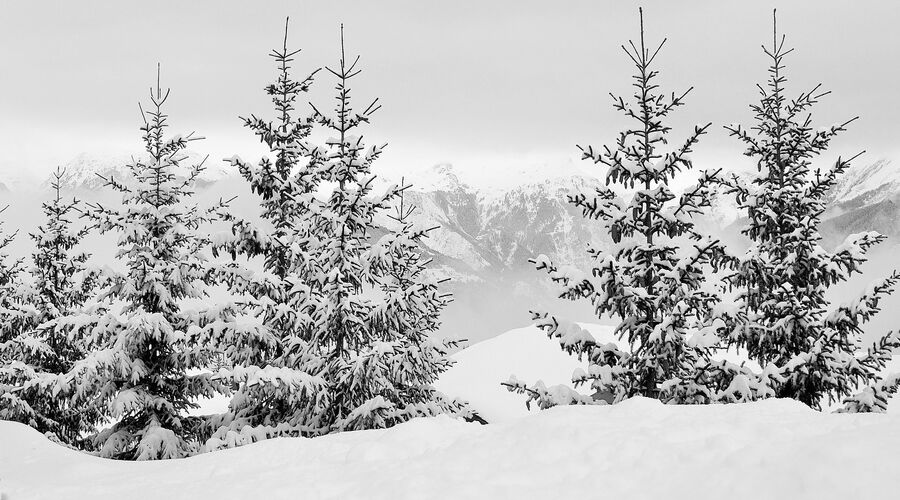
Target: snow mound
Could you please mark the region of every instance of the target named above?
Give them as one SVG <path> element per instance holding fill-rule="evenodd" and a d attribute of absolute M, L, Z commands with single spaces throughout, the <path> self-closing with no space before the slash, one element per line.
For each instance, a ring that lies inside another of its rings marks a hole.
<path fill-rule="evenodd" d="M 435 387 L 449 396 L 467 400 L 479 415 L 490 423 L 506 421 L 528 415 L 524 396 L 510 392 L 500 383 L 508 381 L 511 375 L 528 382 L 543 380 L 546 385 L 566 384 L 571 386 L 572 374 L 576 368 L 584 368 L 584 363 L 562 351 L 557 341 L 551 339 L 534 325 L 512 330 L 490 339 L 470 346 L 454 355 L 455 365 L 441 376 Z M 603 342 L 615 342 L 611 327 L 607 326 L 582 324 L 595 338 Z"/>
<path fill-rule="evenodd" d="M 478 415 L 491 423 L 507 422 L 541 411 L 537 409 L 529 410 L 525 405 L 525 396 L 509 392 L 501 383 L 506 382 L 512 374 L 521 380 L 531 383 L 541 380 L 548 386 L 563 384 L 570 386 L 573 372 L 577 369 L 587 369 L 587 363 L 565 353 L 556 340 L 551 339 L 535 326 L 530 326 L 512 330 L 482 342 L 470 346 L 451 356 L 457 362 L 451 369 L 444 373 L 435 385 L 440 390 L 449 396 L 467 400 Z M 577 323 L 578 327 L 587 331 L 599 342 L 624 345 L 613 333 L 613 326 L 584 323 Z M 762 370 L 756 362 L 747 358 L 745 353 L 730 350 L 716 353 L 713 359 L 724 359 L 737 364 L 744 363 L 757 372 Z M 895 355 L 882 372 L 886 374 L 900 371 L 900 355 Z M 823 408 L 827 413 L 843 406 L 841 401 L 835 401 Z M 889 412 L 900 412 L 895 405 L 890 405 Z M 590 389 L 581 386 L 580 392 L 588 394 Z M 893 402 L 895 395 L 888 400 Z"/>
<path fill-rule="evenodd" d="M 23 425 L 0 421 L 0 488 L 10 500 L 76 498 L 141 500 L 162 498 L 221 499 L 227 498 L 306 499 L 461 499 L 632 498 L 763 499 L 896 498 L 900 491 L 900 477 L 894 472 L 900 464 L 900 418 L 888 415 L 821 414 L 791 400 L 770 400 L 743 405 L 669 406 L 639 397 L 613 406 L 556 408 L 498 424 L 483 426 L 446 418 L 418 419 L 387 430 L 353 432 L 312 439 L 279 439 L 187 459 L 149 463 L 116 462 L 87 456 L 58 446 Z"/>

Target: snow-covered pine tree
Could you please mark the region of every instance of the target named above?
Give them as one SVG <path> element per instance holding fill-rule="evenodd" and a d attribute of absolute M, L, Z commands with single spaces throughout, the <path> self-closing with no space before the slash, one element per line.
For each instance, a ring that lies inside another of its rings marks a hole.
<path fill-rule="evenodd" d="M 826 207 L 826 195 L 855 158 L 838 158 L 832 166 L 824 170 L 812 167 L 812 160 L 826 151 L 831 140 L 856 118 L 840 124 L 814 129 L 811 123 L 811 108 L 826 94 L 819 85 L 790 101 L 785 95 L 785 58 L 793 49 L 785 49 L 785 36 L 778 37 L 776 24 L 771 47 L 762 48 L 771 61 L 766 86 L 759 86 L 760 103 L 751 105 L 756 123 L 748 130 L 739 125 L 726 126 L 729 133 L 747 145 L 745 155 L 756 160 L 758 173 L 748 182 L 734 175 L 727 186 L 748 218 L 743 232 L 752 244 L 728 280 L 738 292 L 746 317 L 731 334 L 731 341 L 766 369 L 759 381 L 771 395 L 796 399 L 816 409 L 826 400 L 830 402 L 847 398 L 847 411 L 885 410 L 886 395 L 896 390 L 897 378 L 882 379 L 879 373 L 900 341 L 897 331 L 888 333 L 863 353 L 859 344 L 862 327 L 878 310 L 881 299 L 892 292 L 900 277 L 897 272 L 878 282 L 852 302 L 834 307 L 826 297 L 827 290 L 858 272 L 868 250 L 885 238 L 874 232 L 850 235 L 842 245 L 830 252 L 821 247 L 818 227 Z M 850 397 L 860 384 L 872 384 L 860 394 Z"/>
<path fill-rule="evenodd" d="M 464 402 L 449 399 L 432 386 L 438 377 L 452 366 L 453 362 L 448 356 L 449 349 L 456 347 L 459 341 L 452 339 L 437 340 L 434 336 L 440 325 L 440 314 L 453 297 L 448 293 L 442 293 L 439 287 L 444 280 L 438 278 L 430 267 L 432 261 L 424 255 L 424 241 L 435 227 L 423 227 L 410 218 L 416 207 L 405 203 L 405 191 L 411 187 L 402 178 L 394 213 L 386 216 L 393 222 L 386 229 L 387 233 L 376 241 L 368 253 L 366 274 L 371 275 L 375 283 L 374 305 L 368 319 L 368 328 L 374 332 L 381 342 L 368 347 L 373 353 L 384 358 L 386 385 L 372 388 L 372 393 L 384 400 L 378 403 L 386 409 L 354 422 L 349 427 L 384 427 L 416 417 L 440 414 L 455 414 L 469 417 L 473 416 Z"/>
<path fill-rule="evenodd" d="M 315 109 L 311 117 L 295 117 L 294 104 L 301 93 L 307 91 L 315 72 L 301 82 L 290 78 L 290 64 L 298 51 L 288 51 L 286 36 L 283 48 L 272 53 L 279 67 L 279 79 L 267 88 L 279 117 L 271 124 L 254 116 L 244 121 L 275 155 L 275 161 L 264 158 L 256 167 L 234 157 L 232 161 L 262 201 L 264 227 L 232 217 L 232 233 L 217 242 L 218 250 L 262 260 L 263 272 L 255 272 L 234 261 L 221 270 L 234 292 L 256 296 L 246 304 L 263 320 L 275 341 L 251 357 L 266 366 L 237 367 L 228 377 L 241 386 L 206 449 L 234 446 L 277 435 L 316 435 L 345 430 L 389 426 L 416 416 L 461 412 L 463 405 L 436 392 L 431 384 L 451 363 L 447 356 L 448 344 L 429 339 L 439 325 L 439 314 L 450 298 L 439 292 L 420 245 L 427 232 L 408 221 L 409 210 L 403 204 L 402 188 L 392 187 L 382 196 L 373 196 L 370 164 L 379 156 L 381 148 L 366 149 L 361 138 L 349 135 L 378 109 L 374 102 L 362 114 L 352 111 L 347 81 L 358 74 L 355 62 L 348 66 L 343 55 L 343 33 L 340 71 L 328 70 L 339 79 L 336 115 L 330 118 Z M 384 212 L 399 198 L 400 207 L 392 220 L 399 226 L 391 230 L 375 227 L 375 215 Z M 329 139 L 324 147 L 314 147 L 307 137 L 317 122 L 338 138 Z M 326 200 L 322 192 L 327 184 L 334 190 Z M 375 240 L 377 231 L 388 233 Z"/>
<path fill-rule="evenodd" d="M 388 427 L 417 416 L 459 412 L 463 405 L 445 398 L 430 385 L 450 364 L 444 347 L 428 339 L 438 325 L 439 314 L 449 297 L 438 292 L 436 280 L 427 273 L 420 243 L 428 231 L 412 226 L 404 207 L 394 216 L 399 229 L 388 229 L 388 234 L 373 243 L 377 226 L 374 218 L 403 197 L 404 186 L 391 186 L 379 195 L 374 192 L 371 165 L 382 154 L 383 146 L 366 146 L 358 131 L 380 107 L 377 98 L 361 112 L 355 111 L 351 102 L 349 81 L 360 74 L 358 56 L 351 62 L 346 58 L 342 25 L 341 30 L 341 58 L 337 69 L 325 68 L 337 79 L 335 112 L 329 116 L 314 107 L 316 120 L 332 135 L 322 149 L 322 179 L 332 190 L 317 218 L 317 231 L 323 241 L 315 259 L 320 274 L 313 287 L 322 305 L 311 337 L 305 345 L 307 359 L 322 361 L 316 372 L 327 383 L 329 403 L 320 421 L 322 432 Z"/>
<path fill-rule="evenodd" d="M 134 180 L 126 185 L 111 177 L 105 179 L 108 187 L 122 195 L 121 207 L 88 204 L 85 214 L 102 231 L 119 234 L 117 257 L 124 263 L 127 271 L 99 295 L 112 303 L 92 316 L 75 316 L 59 321 L 75 330 L 83 330 L 89 351 L 58 384 L 62 392 L 72 395 L 74 405 L 96 409 L 112 424 L 92 438 L 92 445 L 101 457 L 144 460 L 183 457 L 196 449 L 198 422 L 185 415 L 199 397 L 210 396 L 224 388 L 202 369 L 210 364 L 210 353 L 223 342 L 209 336 L 216 331 L 219 309 L 199 310 L 187 307 L 189 301 L 201 302 L 208 297 L 206 282 L 209 272 L 206 254 L 208 239 L 198 234 L 198 228 L 210 220 L 212 212 L 222 208 L 222 203 L 204 211 L 191 201 L 195 180 L 204 168 L 203 163 L 187 166 L 184 151 L 190 142 L 199 139 L 192 134 L 167 137 L 168 117 L 163 110 L 170 91 L 162 91 L 158 80 L 150 92 L 151 109 L 141 110 L 144 123 L 141 127 L 146 154 L 127 165 Z"/>
<path fill-rule="evenodd" d="M 532 313 L 539 327 L 552 338 L 558 339 L 562 348 L 588 361 L 588 371 L 580 370 L 573 375 L 574 385 L 588 384 L 604 400 L 615 402 L 637 395 L 673 402 L 710 402 L 716 398 L 714 385 L 706 378 L 711 348 L 718 343 L 717 330 L 725 325 L 712 314 L 720 296 L 707 278 L 721 264 L 725 254 L 719 242 L 703 235 L 696 228 L 691 219 L 710 205 L 711 191 L 720 181 L 720 170 L 701 172 L 697 183 L 678 196 L 668 187 L 677 174 L 693 168 L 689 153 L 710 125 L 696 125 L 682 145 L 664 153 L 672 129 L 664 122 L 671 112 L 683 104 L 688 92 L 666 95 L 659 88 L 653 63 L 665 41 L 654 49 L 645 46 L 642 9 L 640 12 L 640 42 L 621 46 L 635 67 L 633 100 L 613 96 L 613 107 L 634 122 L 619 134 L 613 147 L 580 147 L 584 159 L 607 167 L 606 185 L 618 185 L 617 191 L 610 187 L 569 196 L 569 201 L 582 210 L 584 216 L 603 224 L 614 243 L 610 249 L 589 248 L 588 252 L 594 265 L 588 272 L 554 263 L 543 255 L 531 261 L 562 287 L 561 298 L 590 301 L 598 317 L 605 315 L 620 319 L 615 331 L 626 347 L 600 343 L 586 330 L 545 313 Z M 541 381 L 531 386 L 513 377 L 505 385 L 512 391 L 523 393 L 543 408 L 560 404 L 589 404 L 596 401 L 565 386 L 547 388 Z"/>
<path fill-rule="evenodd" d="M 22 302 L 20 292 L 23 263 L 22 259 L 14 259 L 8 254 L 6 249 L 13 241 L 16 236 L 16 232 L 10 233 L 5 232 L 3 226 L 4 221 L 0 218 L 0 343 L 3 343 L 19 335 L 22 330 L 23 313 L 21 308 Z M 3 206 L 0 210 L 1 217 L 9 206 Z M 2 353 L 0 353 L 0 361 L 4 360 Z"/>
<path fill-rule="evenodd" d="M 254 115 L 242 121 L 273 155 L 272 159 L 265 157 L 255 165 L 236 156 L 230 159 L 260 201 L 260 220 L 243 219 L 231 214 L 224 214 L 223 219 L 231 225 L 230 232 L 217 238 L 213 249 L 216 254 L 230 254 L 232 259 L 217 266 L 216 275 L 241 300 L 238 305 L 245 314 L 254 317 L 260 328 L 255 342 L 226 347 L 224 360 L 234 368 L 221 370 L 217 377 L 238 386 L 226 415 L 211 422 L 213 435 L 206 445 L 207 449 L 240 445 L 278 435 L 307 435 L 319 433 L 315 420 L 325 402 L 324 384 L 304 371 L 308 360 L 296 353 L 305 351 L 300 346 L 311 337 L 312 318 L 316 313 L 316 305 L 311 296 L 310 256 L 315 253 L 318 242 L 314 219 L 322 202 L 314 196 L 320 180 L 317 158 L 307 139 L 314 124 L 312 116 L 299 114 L 296 109 L 298 98 L 308 91 L 317 69 L 300 81 L 291 76 L 291 66 L 300 50 L 288 49 L 288 23 L 286 19 L 283 46 L 270 52 L 279 70 L 276 81 L 264 88 L 275 106 L 276 118 L 270 122 Z"/>
<path fill-rule="evenodd" d="M 57 325 L 57 320 L 80 310 L 100 283 L 103 273 L 86 265 L 89 255 L 78 250 L 79 243 L 89 232 L 88 227 L 74 228 L 72 217 L 81 213 L 77 200 L 67 201 L 62 199 L 60 181 L 65 172 L 61 169 L 56 169 L 52 183 L 53 197 L 42 205 L 45 221 L 31 236 L 36 248 L 32 255 L 33 264 L 30 270 L 34 283 L 29 295 L 29 304 L 22 332 L 11 340 L 0 345 L 2 356 L 12 361 L 0 366 L 0 382 L 18 388 L 4 401 L 0 402 L 0 417 L 26 423 L 45 433 L 51 433 L 64 442 L 76 446 L 83 433 L 91 431 L 98 415 L 91 409 L 73 408 L 68 399 L 48 389 L 47 382 L 52 382 L 52 377 L 68 372 L 76 362 L 84 357 L 84 346 L 77 332 L 70 332 Z"/>
<path fill-rule="evenodd" d="M 19 378 L 15 375 L 24 364 L 15 356 L 12 347 L 16 339 L 28 328 L 33 313 L 28 306 L 30 291 L 22 279 L 24 264 L 22 259 L 14 259 L 8 254 L 6 249 L 13 241 L 18 232 L 6 233 L 3 227 L 4 220 L 0 220 L 0 419 L 9 420 L 23 420 L 22 416 L 31 413 L 29 408 L 18 394 L 21 390 Z M 9 206 L 0 207 L 0 216 L 7 210 Z"/>

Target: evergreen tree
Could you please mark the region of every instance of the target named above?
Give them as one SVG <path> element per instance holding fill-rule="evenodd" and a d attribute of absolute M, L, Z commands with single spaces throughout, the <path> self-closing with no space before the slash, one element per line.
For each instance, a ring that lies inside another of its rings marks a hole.
<path fill-rule="evenodd" d="M 16 337 L 22 330 L 23 312 L 21 308 L 22 303 L 20 294 L 21 282 L 21 276 L 23 269 L 23 263 L 21 259 L 12 259 L 5 249 L 15 240 L 16 232 L 10 234 L 5 232 L 3 228 L 3 221 L 0 219 L 0 343 L 4 343 Z M 0 211 L 0 216 L 7 210 L 9 206 L 4 206 Z M 4 360 L 2 352 L 0 354 L 0 361 Z"/>
<path fill-rule="evenodd" d="M 218 266 L 216 274 L 240 300 L 240 308 L 260 325 L 254 342 L 248 342 L 245 349 L 227 348 L 224 357 L 233 369 L 220 370 L 218 377 L 238 386 L 227 414 L 211 423 L 215 432 L 207 447 L 236 446 L 278 435 L 314 434 L 319 427 L 314 421 L 324 402 L 325 391 L 321 381 L 304 372 L 307 360 L 297 354 L 304 339 L 310 339 L 315 305 L 311 300 L 310 256 L 314 253 L 318 241 L 314 221 L 322 203 L 314 196 L 320 180 L 317 155 L 307 139 L 315 122 L 312 117 L 298 114 L 296 107 L 301 96 L 308 91 L 318 70 L 314 71 L 302 80 L 293 80 L 291 66 L 300 50 L 288 50 L 286 21 L 283 47 L 272 51 L 278 70 L 277 80 L 265 88 L 274 105 L 276 116 L 272 122 L 253 115 L 243 119 L 244 124 L 272 152 L 273 158 L 263 157 L 256 166 L 236 156 L 230 159 L 260 201 L 262 221 L 243 219 L 227 213 L 222 218 L 231 224 L 230 233 L 218 238 L 213 248 L 216 254 L 230 254 L 233 259 Z"/>
<path fill-rule="evenodd" d="M 100 272 L 87 267 L 88 254 L 77 250 L 78 244 L 89 233 L 88 228 L 73 228 L 73 213 L 80 213 L 78 201 L 65 202 L 61 196 L 60 180 L 65 171 L 57 169 L 51 186 L 55 197 L 41 205 L 47 222 L 30 235 L 36 248 L 32 256 L 33 265 L 29 272 L 36 283 L 28 295 L 30 304 L 20 335 L 0 345 L 3 355 L 11 361 L 0 368 L 0 380 L 17 389 L 4 404 L 0 403 L 0 416 L 26 423 L 45 433 L 51 433 L 64 442 L 76 445 L 82 433 L 89 431 L 96 420 L 96 412 L 71 407 L 69 400 L 47 389 L 48 378 L 68 372 L 85 354 L 80 337 L 57 326 L 57 320 L 80 310 L 88 300 L 102 277 Z"/>
<path fill-rule="evenodd" d="M 702 172 L 696 184 L 678 196 L 668 187 L 677 174 L 693 168 L 689 155 L 710 124 L 695 126 L 681 146 L 664 153 L 672 129 L 664 122 L 671 112 L 682 105 L 688 93 L 665 95 L 659 88 L 653 63 L 665 41 L 654 49 L 645 46 L 642 10 L 640 42 L 621 46 L 635 67 L 633 100 L 613 96 L 613 107 L 634 122 L 618 135 L 613 147 L 580 147 L 584 159 L 607 167 L 606 183 L 620 189 L 609 187 L 569 196 L 569 201 L 581 209 L 585 217 L 603 223 L 613 242 L 611 249 L 588 249 L 594 267 L 586 272 L 570 266 L 559 266 L 543 255 L 531 261 L 562 287 L 561 299 L 589 300 L 598 316 L 607 315 L 620 319 L 615 332 L 628 347 L 599 343 L 584 329 L 544 313 L 533 313 L 538 325 L 566 351 L 587 360 L 589 367 L 572 375 L 575 385 L 587 384 L 606 401 L 617 402 L 633 396 L 645 396 L 671 402 L 707 402 L 717 399 L 717 381 L 708 379 L 711 350 L 718 342 L 717 332 L 725 324 L 713 314 L 720 295 L 706 278 L 722 264 L 725 255 L 719 242 L 700 234 L 691 219 L 710 205 L 711 192 L 720 183 L 720 170 Z M 565 386 L 546 388 L 541 382 L 530 386 L 514 377 L 505 384 L 512 391 L 524 393 L 542 408 L 560 404 L 588 404 L 596 401 Z"/>
<path fill-rule="evenodd" d="M 84 214 L 103 232 L 114 232 L 119 235 L 117 257 L 124 262 L 127 270 L 97 297 L 108 304 L 87 314 L 69 317 L 60 322 L 73 330 L 84 332 L 89 354 L 58 382 L 60 392 L 70 395 L 76 406 L 95 408 L 113 424 L 93 437 L 92 445 L 102 457 L 142 460 L 183 457 L 196 449 L 199 422 L 185 416 L 185 411 L 196 406 L 196 399 L 224 390 L 203 368 L 210 364 L 211 354 L 223 341 L 213 336 L 222 321 L 220 308 L 192 309 L 188 306 L 190 301 L 201 302 L 207 298 L 208 265 L 205 251 L 208 241 L 197 232 L 223 204 L 204 210 L 191 201 L 195 180 L 204 168 L 202 163 L 184 168 L 188 143 L 198 139 L 191 134 L 167 137 L 168 117 L 163 110 L 170 91 L 163 92 L 158 83 L 150 93 L 151 109 L 142 111 L 144 123 L 141 128 L 147 159 L 136 159 L 127 165 L 134 180 L 126 185 L 111 177 L 104 179 L 109 187 L 122 195 L 121 206 L 113 208 L 91 203 Z"/>
<path fill-rule="evenodd" d="M 3 231 L 3 221 L 0 219 L 0 420 L 24 420 L 31 423 L 22 416 L 33 414 L 31 407 L 20 397 L 21 387 L 17 374 L 28 368 L 15 355 L 12 348 L 16 340 L 28 327 L 32 313 L 27 306 L 29 302 L 29 293 L 22 279 L 23 269 L 23 259 L 12 259 L 5 249 L 15 240 L 16 232 L 10 234 Z M 8 205 L 0 209 L 0 216 L 7 210 Z"/>
<path fill-rule="evenodd" d="M 429 339 L 439 323 L 439 313 L 450 298 L 437 290 L 439 283 L 428 274 L 420 243 L 427 232 L 410 224 L 408 207 L 401 206 L 393 218 L 398 227 L 391 231 L 377 226 L 374 218 L 402 198 L 403 187 L 391 187 L 382 195 L 373 194 L 371 164 L 381 153 L 381 147 L 366 148 L 360 137 L 350 135 L 379 108 L 375 102 L 359 114 L 352 110 L 347 82 L 360 72 L 342 56 L 339 70 L 327 70 L 338 79 L 336 116 L 329 117 L 315 109 L 311 117 L 294 117 L 294 102 L 311 84 L 312 75 L 300 83 L 291 79 L 288 66 L 296 52 L 285 47 L 272 53 L 279 67 L 279 80 L 266 89 L 274 101 L 279 117 L 273 124 L 253 117 L 244 121 L 275 155 L 275 162 L 264 158 L 256 168 L 236 158 L 233 162 L 262 200 L 263 219 L 271 228 L 268 232 L 249 222 L 233 219 L 231 237 L 221 240 L 220 249 L 262 259 L 264 270 L 259 274 L 233 264 L 229 281 L 234 291 L 254 293 L 259 300 L 249 302 L 277 340 L 270 351 L 261 351 L 257 359 L 268 363 L 267 367 L 237 367 L 235 381 L 242 385 L 220 427 L 207 444 L 208 449 L 242 444 L 275 435 L 316 435 L 345 430 L 388 426 L 418 416 L 461 411 L 462 405 L 435 391 L 431 384 L 450 364 L 446 345 Z M 316 123 L 335 135 L 322 147 L 315 147 L 307 137 Z M 375 241 L 376 232 L 386 232 L 384 236 Z M 325 185 L 333 189 L 326 199 Z"/>
<path fill-rule="evenodd" d="M 755 382 L 771 395 L 796 399 L 816 409 L 827 399 L 829 403 L 846 397 L 848 411 L 884 410 L 886 395 L 896 390 L 896 379 L 882 380 L 879 375 L 894 348 L 900 347 L 898 332 L 889 332 L 864 353 L 858 353 L 862 326 L 878 311 L 881 299 L 892 292 L 900 277 L 897 272 L 878 282 L 852 302 L 834 307 L 825 296 L 828 289 L 859 272 L 867 251 L 885 238 L 873 232 L 852 235 L 831 253 L 822 247 L 818 227 L 826 207 L 826 195 L 855 158 L 838 158 L 832 166 L 824 170 L 812 167 L 812 160 L 827 150 L 831 140 L 856 118 L 841 124 L 813 129 L 810 110 L 826 94 L 819 85 L 790 101 L 785 95 L 785 58 L 793 49 L 785 49 L 785 36 L 779 37 L 774 29 L 771 48 L 762 48 L 771 61 L 767 85 L 759 87 L 760 103 L 751 105 L 756 122 L 750 130 L 734 124 L 725 128 L 748 146 L 744 154 L 756 160 L 758 173 L 749 183 L 734 175 L 728 187 L 749 220 L 743 232 L 753 242 L 728 280 L 738 290 L 744 316 L 732 333 L 731 340 L 767 371 Z M 872 384 L 862 394 L 850 397 L 860 384 Z"/>
<path fill-rule="evenodd" d="M 318 271 L 313 291 L 319 304 L 312 338 L 300 347 L 305 349 L 304 357 L 316 364 L 306 370 L 324 379 L 328 388 L 329 403 L 320 422 L 323 432 L 387 427 L 417 416 L 464 412 L 462 403 L 449 400 L 430 385 L 449 365 L 447 346 L 428 339 L 438 326 L 439 314 L 450 298 L 438 291 L 438 283 L 426 271 L 428 262 L 422 256 L 421 241 L 428 231 L 415 227 L 408 219 L 409 213 L 402 203 L 405 186 L 393 186 L 378 195 L 373 190 L 372 164 L 381 156 L 383 146 L 366 146 L 359 130 L 380 107 L 377 98 L 361 112 L 353 110 L 349 82 L 359 74 L 358 56 L 351 62 L 346 58 L 341 27 L 341 56 L 338 69 L 325 68 L 337 80 L 334 112 L 329 116 L 314 107 L 316 121 L 332 135 L 321 150 L 322 181 L 334 187 L 317 216 L 316 232 L 323 239 L 314 261 Z M 388 234 L 373 242 L 377 226 L 374 219 L 399 201 L 400 206 L 393 218 L 399 227 L 387 228 Z"/>

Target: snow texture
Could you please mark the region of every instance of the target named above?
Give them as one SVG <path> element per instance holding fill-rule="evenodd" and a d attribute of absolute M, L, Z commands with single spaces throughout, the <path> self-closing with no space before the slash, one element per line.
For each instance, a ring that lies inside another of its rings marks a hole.
<path fill-rule="evenodd" d="M 666 405 L 644 398 L 635 398 L 616 405 L 557 407 L 504 423 L 483 426 L 443 417 L 416 419 L 389 429 L 353 432 L 314 438 L 283 438 L 181 460 L 146 463 L 123 462 L 94 458 L 59 446 L 23 424 L 0 422 L 0 489 L 9 500 L 77 498 L 138 500 L 164 498 L 220 499 L 224 498 L 405 499 L 514 498 L 518 499 L 575 498 L 630 498 L 763 499 L 890 498 L 900 490 L 900 477 L 893 473 L 900 464 L 900 417 L 889 415 L 820 414 L 793 400 L 775 399 L 746 404 L 689 406 Z"/>

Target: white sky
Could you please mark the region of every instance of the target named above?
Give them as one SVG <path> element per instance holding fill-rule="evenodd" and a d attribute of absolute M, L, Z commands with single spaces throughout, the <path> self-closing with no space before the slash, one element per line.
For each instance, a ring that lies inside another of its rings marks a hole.
<path fill-rule="evenodd" d="M 377 95 L 384 102 L 367 136 L 391 144 L 381 163 L 389 169 L 414 169 L 446 161 L 474 168 L 502 169 L 521 162 L 562 162 L 577 155 L 576 143 L 606 144 L 624 121 L 611 107 L 608 92 L 628 91 L 630 68 L 618 45 L 637 36 L 637 3 L 621 1 L 360 2 L 130 1 L 42 1 L 4 0 L 0 9 L 0 176 L 39 176 L 81 152 L 127 151 L 140 147 L 138 103 L 155 78 L 156 61 L 162 62 L 163 84 L 173 88 L 170 110 L 173 131 L 196 131 L 209 139 L 195 149 L 217 156 L 258 154 L 258 146 L 236 117 L 253 113 L 269 117 L 272 110 L 262 89 L 275 75 L 268 51 L 281 43 L 284 16 L 291 16 L 291 46 L 304 48 L 296 64 L 299 74 L 337 60 L 339 24 L 344 22 L 349 52 L 361 53 L 363 71 L 353 91 L 360 104 Z M 796 50 L 787 60 L 790 91 L 795 93 L 821 81 L 834 92 L 817 108 L 817 123 L 824 124 L 861 114 L 861 118 L 835 146 L 834 154 L 868 150 L 867 160 L 897 156 L 895 110 L 899 109 L 900 5 L 892 1 L 852 2 L 831 0 L 780 2 L 779 24 Z M 771 2 L 642 1 L 649 40 L 670 39 L 659 58 L 662 84 L 671 91 L 696 86 L 674 124 L 676 137 L 683 137 L 689 124 L 712 121 L 715 129 L 699 146 L 694 158 L 707 163 L 740 161 L 740 145 L 722 132 L 721 124 L 751 121 L 747 104 L 755 98 L 754 84 L 766 78 L 766 62 L 759 45 L 771 41 Z M 333 83 L 323 74 L 313 97 L 323 102 Z"/>

